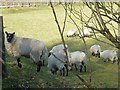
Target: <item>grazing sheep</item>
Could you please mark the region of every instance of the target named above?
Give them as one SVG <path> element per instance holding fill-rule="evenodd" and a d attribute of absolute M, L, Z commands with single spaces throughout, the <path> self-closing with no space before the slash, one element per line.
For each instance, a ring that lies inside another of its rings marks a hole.
<path fill-rule="evenodd" d="M 55 46 L 54 46 L 50 52 L 51 53 L 60 52 L 65 54 L 64 47 L 64 45 L 63 44 L 59 44 Z M 65 45 L 67 49 L 66 52 L 67 50 L 68 59 L 70 62 L 70 54 L 68 49 L 68 45 L 66 43 Z"/>
<path fill-rule="evenodd" d="M 105 59 L 103 60 L 106 61 L 110 61 L 108 60 L 112 61 L 113 64 L 115 61 L 118 61 L 117 52 L 114 50 L 105 50 L 102 52 L 100 52 L 100 57 Z"/>
<path fill-rule="evenodd" d="M 100 55 L 101 49 L 100 45 L 92 45 L 90 48 L 90 53 L 91 51 L 92 55 L 100 58 Z"/>
<path fill-rule="evenodd" d="M 93 33 L 92 29 L 90 28 L 84 28 L 84 30 L 87 30 L 91 33 Z"/>
<path fill-rule="evenodd" d="M 54 74 L 58 72 L 56 71 L 60 71 L 60 75 L 63 75 L 64 77 L 65 73 L 65 69 L 66 71 L 66 76 L 68 76 L 68 69 L 66 63 L 67 59 L 65 55 L 66 54 L 64 54 L 60 52 L 55 52 L 51 54 L 48 59 L 48 67 L 50 70 L 52 74 Z"/>
<path fill-rule="evenodd" d="M 54 46 L 50 52 L 51 53 L 57 52 L 64 51 L 64 45 L 62 44 L 57 44 L 59 45 Z M 68 51 L 68 45 L 66 43 L 65 45 Z"/>
<path fill-rule="evenodd" d="M 58 52 L 63 54 L 66 55 L 65 52 L 64 45 L 63 44 L 59 44 L 55 46 L 54 46 L 50 52 L 50 54 L 53 53 Z M 65 45 L 67 49 L 66 49 L 68 57 L 68 62 L 71 62 L 70 61 L 70 57 L 71 59 L 70 53 L 68 49 L 68 45 L 66 43 Z M 71 68 L 72 67 L 68 66 L 68 69 L 71 70 Z M 70 64 L 71 63 L 69 63 L 69 64 Z"/>
<path fill-rule="evenodd" d="M 88 28 L 84 28 L 86 29 L 81 30 L 79 36 L 82 37 L 89 37 L 93 35 L 91 32 L 92 32 L 92 30 Z"/>
<path fill-rule="evenodd" d="M 67 37 L 71 37 L 76 36 L 78 35 L 77 30 L 71 30 L 67 32 Z"/>
<path fill-rule="evenodd" d="M 77 51 L 69 53 L 71 54 L 71 56 L 70 63 L 75 66 L 75 69 L 78 70 L 77 67 L 80 67 L 80 72 L 82 72 L 82 68 L 84 67 L 84 71 L 86 72 L 86 68 L 87 58 L 85 53 L 80 51 Z"/>
<path fill-rule="evenodd" d="M 6 33 L 7 44 L 6 42 L 6 49 L 9 55 L 11 55 L 15 58 L 16 58 L 18 66 L 21 68 L 22 68 L 22 63 L 21 65 L 20 60 L 21 56 L 26 56 L 24 57 L 32 58 L 33 60 L 37 65 L 37 72 L 39 72 L 41 68 L 42 64 L 43 66 L 44 58 L 45 60 L 48 55 L 48 51 L 44 43 L 41 41 L 34 39 L 27 38 L 21 37 L 17 37 L 15 34 L 15 32 L 13 33 L 4 32 Z"/>

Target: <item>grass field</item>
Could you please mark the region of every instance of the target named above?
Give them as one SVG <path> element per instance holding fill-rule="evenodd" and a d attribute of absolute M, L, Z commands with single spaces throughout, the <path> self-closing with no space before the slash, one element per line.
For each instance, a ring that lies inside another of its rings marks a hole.
<path fill-rule="evenodd" d="M 61 43 L 61 39 L 58 31 L 56 23 L 55 23 L 51 8 L 48 6 L 42 6 L 40 7 L 29 7 L 11 8 L 7 8 L 3 9 L 4 22 L 5 30 L 5 31 L 12 32 L 16 32 L 16 35 L 26 37 L 33 38 L 44 41 L 49 50 L 55 45 Z M 8 77 L 3 79 L 2 86 L 4 88 L 16 88 L 20 87 L 25 88 L 29 87 L 30 88 L 85 88 L 85 87 L 81 81 L 80 81 L 76 75 L 76 73 L 78 74 L 87 81 L 89 80 L 90 70 L 90 64 L 88 61 L 87 72 L 85 73 L 78 73 L 80 72 L 74 70 L 69 72 L 69 76 L 67 77 L 62 77 L 58 75 L 52 75 L 50 71 L 48 70 L 47 65 L 47 61 L 46 61 L 45 65 L 39 73 L 36 72 L 36 66 L 32 61 L 32 60 L 22 57 L 21 61 L 23 65 L 23 67 L 21 70 L 15 63 L 15 59 L 7 55 L 6 58 L 6 64 L 8 73 Z M 110 63 L 104 62 L 100 59 L 93 57 L 89 52 L 88 54 L 90 57 L 91 61 L 92 75 L 92 85 L 98 88 L 117 88 L 118 86 L 118 66 L 115 62 L 114 64 Z M 72 24 L 68 22 L 66 26 L 65 32 L 64 34 L 65 40 L 68 45 L 71 52 L 74 51 L 79 50 L 84 51 L 85 47 L 83 41 L 79 37 L 67 38 L 66 35 L 67 31 L 76 27 Z M 103 50 L 106 49 L 116 49 L 104 43 L 94 40 L 90 38 L 86 38 L 87 44 L 88 49 L 91 45 L 95 44 L 99 44 L 101 45 Z M 62 7 L 60 6 L 55 6 L 55 7 L 59 21 L 62 26 L 63 23 L 64 15 L 64 11 Z M 100 38 L 102 39 L 108 41 L 104 38 Z"/>

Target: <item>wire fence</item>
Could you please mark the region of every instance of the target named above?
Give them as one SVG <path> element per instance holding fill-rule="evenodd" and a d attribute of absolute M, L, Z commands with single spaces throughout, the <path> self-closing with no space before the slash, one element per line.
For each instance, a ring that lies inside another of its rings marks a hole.
<path fill-rule="evenodd" d="M 34 6 L 46 5 L 50 5 L 49 4 L 50 1 L 54 3 L 55 4 L 63 3 L 68 2 L 68 3 L 71 2 L 76 3 L 74 2 L 79 2 L 82 0 L 0 0 L 0 7 L 8 7 L 6 8 L 13 7 L 22 7 L 29 6 L 27 7 Z"/>

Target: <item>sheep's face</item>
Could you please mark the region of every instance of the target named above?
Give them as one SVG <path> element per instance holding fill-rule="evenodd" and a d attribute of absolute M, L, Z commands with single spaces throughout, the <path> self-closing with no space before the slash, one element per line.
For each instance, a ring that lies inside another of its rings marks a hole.
<path fill-rule="evenodd" d="M 14 38 L 15 32 L 11 33 L 5 32 L 6 33 L 6 37 L 8 42 L 12 42 L 13 38 Z"/>
<path fill-rule="evenodd" d="M 96 55 L 100 58 L 100 52 L 98 50 Z"/>
<path fill-rule="evenodd" d="M 118 57 L 116 55 L 114 58 L 114 61 L 118 61 Z"/>

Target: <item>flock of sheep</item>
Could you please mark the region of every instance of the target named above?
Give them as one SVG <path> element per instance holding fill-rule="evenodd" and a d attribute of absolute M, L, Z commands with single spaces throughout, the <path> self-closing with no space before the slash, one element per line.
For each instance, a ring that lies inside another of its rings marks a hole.
<path fill-rule="evenodd" d="M 83 37 L 89 37 L 93 35 L 93 31 L 89 28 L 84 28 L 82 31 L 81 29 L 79 33 L 78 30 L 74 29 L 71 30 L 67 32 L 67 37 L 69 37 L 78 36 L 82 38 Z"/>
<path fill-rule="evenodd" d="M 11 33 L 6 32 L 5 31 L 6 35 L 5 41 L 6 49 L 9 55 L 13 56 L 17 61 L 17 63 L 18 67 L 22 68 L 22 65 L 20 61 L 21 56 L 24 56 L 30 58 L 36 63 L 37 67 L 36 68 L 38 73 L 40 70 L 42 65 L 43 67 L 45 59 L 48 63 L 47 67 L 48 67 L 52 74 L 57 74 L 59 70 L 60 71 L 60 75 L 68 75 L 68 71 L 72 69 L 71 67 L 74 65 L 76 70 L 78 70 L 78 68 L 80 72 L 82 72 L 84 67 L 84 71 L 86 72 L 86 67 L 87 63 L 89 60 L 85 52 L 80 51 L 70 52 L 67 44 L 65 44 L 66 50 L 66 54 L 65 51 L 64 46 L 65 45 L 61 44 L 54 46 L 50 52 L 48 50 L 43 41 L 38 40 L 29 38 L 19 37 L 15 35 L 15 32 Z M 118 61 L 117 51 L 113 50 L 107 50 L 101 51 L 101 49 L 100 45 L 94 45 L 90 47 L 90 51 L 92 55 L 100 58 L 104 58 L 104 61 L 109 61 L 109 60 L 113 62 Z M 68 59 L 66 56 L 67 53 Z M 69 62 L 69 66 L 68 64 L 67 62 Z M 70 36 L 69 34 L 68 36 Z"/>

